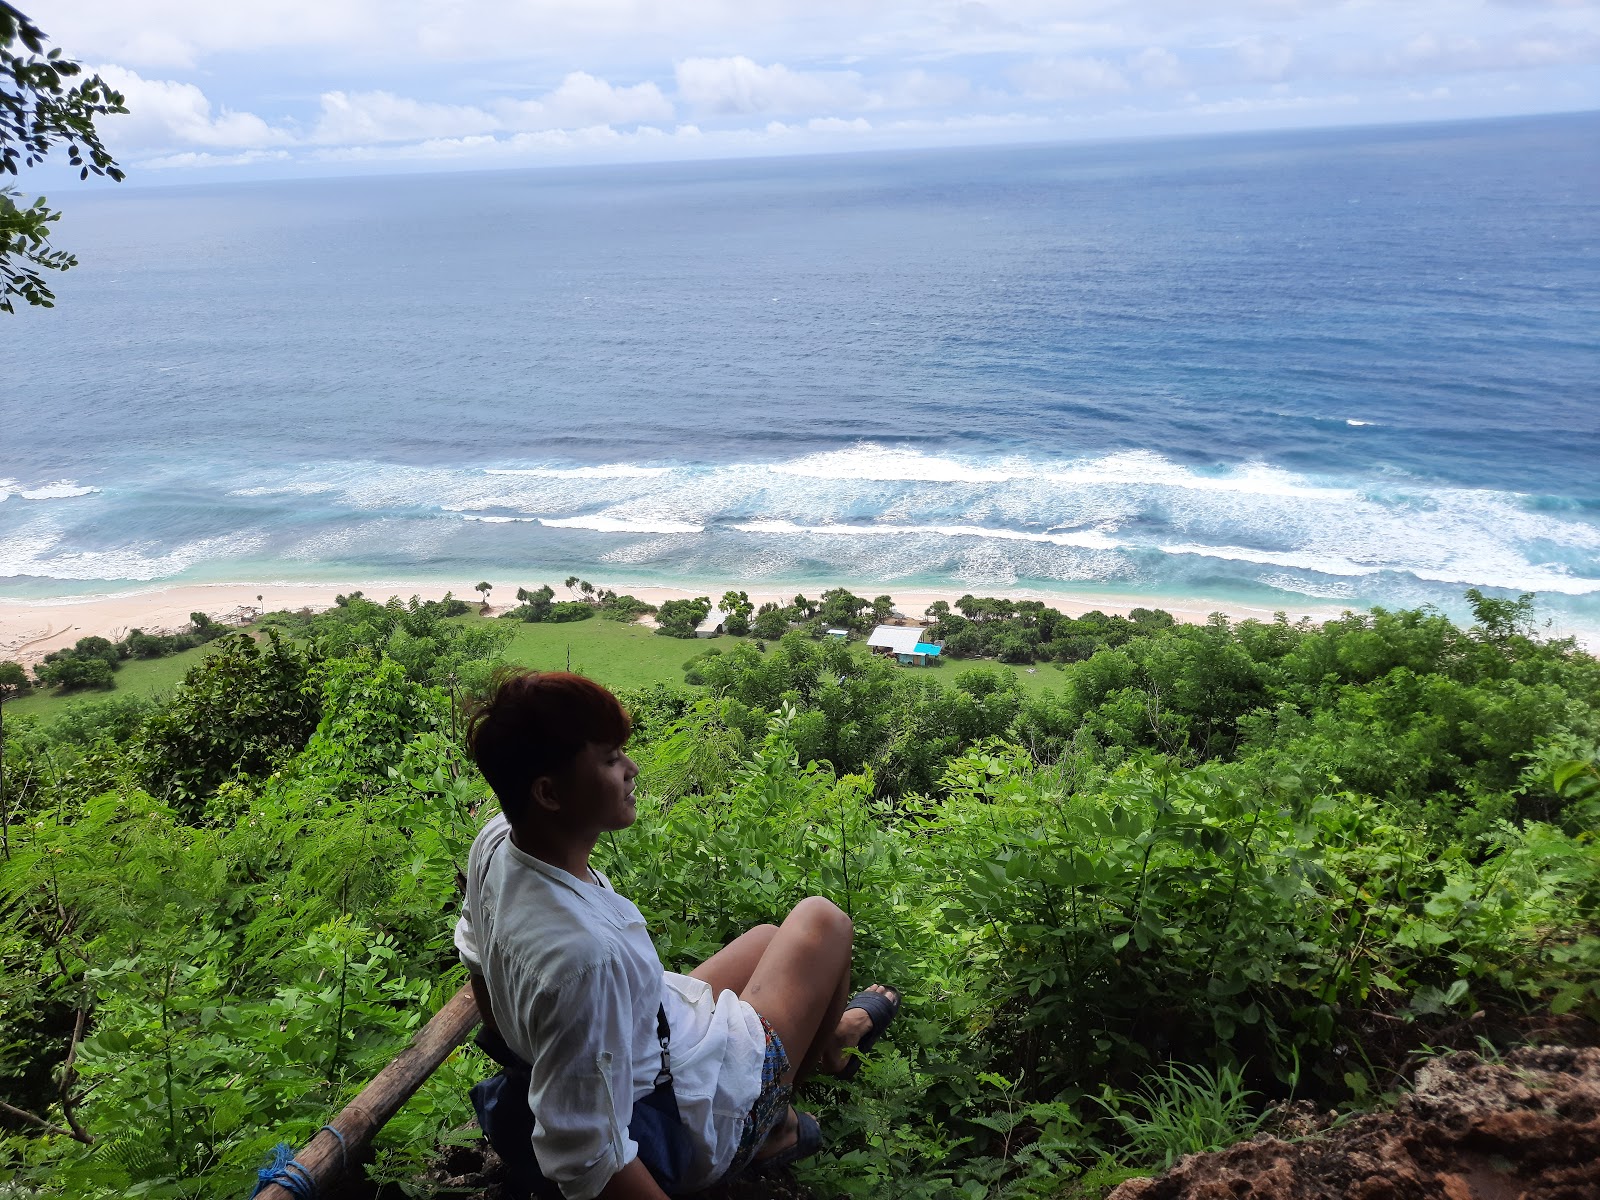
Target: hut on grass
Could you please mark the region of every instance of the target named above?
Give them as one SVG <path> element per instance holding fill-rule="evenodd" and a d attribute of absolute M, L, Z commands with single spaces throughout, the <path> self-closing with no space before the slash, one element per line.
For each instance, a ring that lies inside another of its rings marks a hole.
<path fill-rule="evenodd" d="M 727 615 L 719 608 L 713 607 L 695 628 L 694 634 L 698 638 L 708 638 L 724 634 Z"/>
<path fill-rule="evenodd" d="M 942 648 L 939 644 L 922 640 L 926 630 L 921 627 L 902 627 L 887 625 L 879 625 L 874 629 L 867 642 L 869 648 L 873 654 L 886 657 L 894 657 L 901 665 L 924 666 L 942 654 Z"/>

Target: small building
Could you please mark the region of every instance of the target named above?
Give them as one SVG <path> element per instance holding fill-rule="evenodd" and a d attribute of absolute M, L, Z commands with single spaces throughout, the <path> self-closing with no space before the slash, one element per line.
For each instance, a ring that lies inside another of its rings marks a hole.
<path fill-rule="evenodd" d="M 695 637 L 700 638 L 708 638 L 724 634 L 727 615 L 719 608 L 713 607 L 695 628 Z"/>
<path fill-rule="evenodd" d="M 842 641 L 848 640 L 850 630 L 842 628 L 829 628 L 824 631 L 826 637 L 837 640 Z"/>
<path fill-rule="evenodd" d="M 869 648 L 874 655 L 895 658 L 901 665 L 924 666 L 942 654 L 942 645 L 922 640 L 926 628 L 879 625 L 874 629 L 867 642 Z"/>

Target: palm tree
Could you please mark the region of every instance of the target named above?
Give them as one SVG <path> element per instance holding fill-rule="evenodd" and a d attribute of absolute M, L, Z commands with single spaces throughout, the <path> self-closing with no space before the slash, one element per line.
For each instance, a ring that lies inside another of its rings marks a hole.
<path fill-rule="evenodd" d="M 492 589 L 492 584 L 486 581 L 481 581 L 474 585 L 474 589 L 481 594 L 483 606 L 487 608 L 489 601 L 489 594 Z"/>
<path fill-rule="evenodd" d="M 564 582 L 564 587 L 575 593 L 577 586 L 580 582 L 579 577 L 575 575 L 571 575 Z"/>

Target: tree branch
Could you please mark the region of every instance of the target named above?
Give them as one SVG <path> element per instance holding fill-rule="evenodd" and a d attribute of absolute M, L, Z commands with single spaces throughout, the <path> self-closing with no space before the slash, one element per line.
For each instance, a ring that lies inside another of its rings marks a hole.
<path fill-rule="evenodd" d="M 0 1100 L 0 1112 L 13 1116 L 49 1133 L 82 1141 L 86 1139 L 69 1130 L 53 1124 L 25 1110 L 16 1107 Z"/>
<path fill-rule="evenodd" d="M 76 1101 L 71 1092 L 77 1080 L 74 1062 L 82 1038 L 89 1013 L 88 1006 L 80 1006 L 77 1010 L 74 1028 L 67 1055 L 63 1064 L 59 1092 L 59 1100 L 63 1115 L 70 1128 L 72 1137 L 86 1145 L 93 1144 L 94 1138 L 84 1128 L 75 1115 Z"/>

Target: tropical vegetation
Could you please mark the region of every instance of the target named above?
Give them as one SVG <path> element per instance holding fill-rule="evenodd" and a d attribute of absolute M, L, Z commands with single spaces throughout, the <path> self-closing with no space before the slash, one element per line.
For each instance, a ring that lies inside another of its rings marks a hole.
<path fill-rule="evenodd" d="M 1428 611 L 1352 613 L 1329 623 L 1227 622 L 1112 630 L 1040 692 L 998 667 L 917 673 L 796 631 L 696 659 L 692 683 L 628 689 L 643 796 L 638 825 L 601 845 L 602 866 L 645 913 L 665 961 L 681 970 L 810 893 L 830 895 L 856 918 L 860 975 L 904 988 L 906 1011 L 849 1088 L 823 1084 L 807 1102 L 822 1112 L 830 1147 L 801 1174 L 822 1195 L 956 1198 L 1078 1194 L 1255 1129 L 1278 1099 L 1359 1104 L 1391 1087 L 1411 1051 L 1600 1018 L 1600 662 L 1531 630 L 1527 602 L 1474 595 L 1470 628 Z M 0 1172 L 21 1195 L 242 1196 L 275 1142 L 303 1143 L 463 982 L 449 937 L 467 845 L 494 805 L 461 746 L 465 708 L 488 684 L 518 623 L 452 618 L 444 606 L 353 597 L 323 615 L 273 614 L 254 635 L 229 634 L 168 699 L 113 698 L 56 720 L 7 719 L 0 807 Z M 490 1068 L 472 1048 L 454 1055 L 382 1135 L 373 1175 L 415 1193 L 430 1155 L 468 1136 L 466 1088 Z"/>

